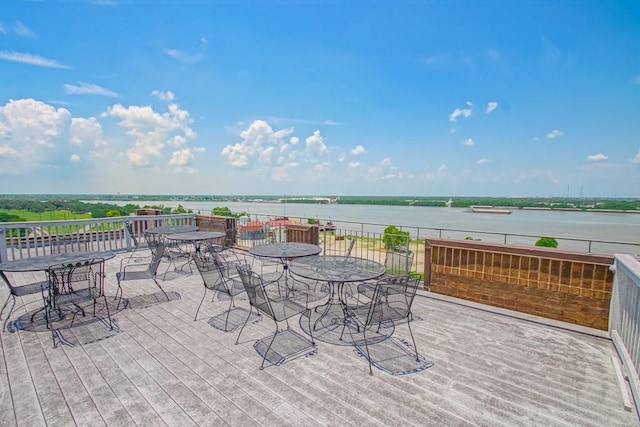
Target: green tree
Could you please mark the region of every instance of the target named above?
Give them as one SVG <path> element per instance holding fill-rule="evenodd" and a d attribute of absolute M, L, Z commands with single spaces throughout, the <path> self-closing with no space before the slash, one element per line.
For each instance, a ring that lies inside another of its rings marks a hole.
<path fill-rule="evenodd" d="M 558 243 L 556 239 L 551 237 L 541 237 L 535 244 L 535 246 L 542 247 L 549 247 L 556 248 L 558 247 Z"/>
<path fill-rule="evenodd" d="M 117 217 L 121 216 L 121 213 L 117 210 L 107 210 L 106 213 L 106 217 Z"/>
<path fill-rule="evenodd" d="M 409 232 L 399 230 L 396 226 L 391 225 L 386 227 L 383 233 L 383 244 L 385 248 L 389 249 L 395 247 L 406 247 L 409 242 Z"/>

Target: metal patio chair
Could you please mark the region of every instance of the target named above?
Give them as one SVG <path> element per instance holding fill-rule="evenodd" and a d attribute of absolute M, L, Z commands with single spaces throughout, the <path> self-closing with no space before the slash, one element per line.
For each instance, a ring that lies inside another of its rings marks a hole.
<path fill-rule="evenodd" d="M 0 311 L 0 319 L 2 318 L 2 314 L 7 306 L 10 300 L 12 301 L 11 308 L 8 310 L 7 315 L 3 323 L 3 331 L 6 330 L 6 326 L 15 308 L 16 301 L 16 297 L 22 297 L 35 294 L 42 293 L 44 287 L 48 284 L 48 280 L 27 284 L 28 285 L 16 286 L 12 285 L 7 278 L 5 281 L 9 289 L 9 294 Z M 31 317 L 32 322 L 36 314 L 44 310 L 44 307 L 33 313 Z"/>
<path fill-rule="evenodd" d="M 412 319 L 412 304 L 415 297 L 419 281 L 419 276 L 415 274 L 410 274 L 405 276 L 391 276 L 380 279 L 375 286 L 373 296 L 369 302 L 348 308 L 347 315 L 356 322 L 358 332 L 362 326 L 363 339 L 369 364 L 369 374 L 373 376 L 372 365 L 367 336 L 367 332 L 376 327 L 378 332 L 382 324 L 393 322 L 406 321 L 413 343 L 416 361 L 420 360 L 410 323 Z M 346 322 L 341 334 L 341 340 L 346 326 Z M 348 328 L 354 342 L 352 329 Z"/>
<path fill-rule="evenodd" d="M 288 329 L 290 329 L 288 319 L 306 313 L 309 318 L 309 330 L 311 331 L 310 317 L 309 310 L 306 305 L 302 305 L 299 301 L 287 295 L 283 295 L 278 297 L 271 296 L 266 290 L 262 277 L 251 269 L 248 265 L 238 265 L 237 269 L 249 299 L 251 309 L 236 339 L 237 344 L 254 308 L 259 312 L 272 319 L 275 323 L 276 329 L 264 354 L 260 370 L 264 369 L 264 363 L 276 337 L 280 331 L 278 322 L 285 321 Z M 312 331 L 311 333 L 311 345 L 315 346 Z"/>
<path fill-rule="evenodd" d="M 157 281 L 157 271 L 165 250 L 165 244 L 161 242 L 157 246 L 153 256 L 149 257 L 150 261 L 146 268 L 140 269 L 144 266 L 139 263 L 121 264 L 121 269 L 116 274 L 118 288 L 114 298 L 118 298 L 118 294 L 120 296 L 117 308 L 119 308 L 123 294 L 121 282 L 125 281 L 144 280 L 153 280 L 156 285 L 162 292 L 169 301 L 169 297 Z"/>
<path fill-rule="evenodd" d="M 64 306 L 71 306 L 73 315 L 70 326 L 71 328 L 77 314 L 85 315 L 85 309 L 82 304 L 86 301 L 93 301 L 93 316 L 96 317 L 96 306 L 99 298 L 103 300 L 110 328 L 113 329 L 108 303 L 104 291 L 104 259 L 93 259 L 81 262 L 52 266 L 46 272 L 48 281 L 43 294 L 45 302 L 45 315 L 47 326 L 51 331 L 54 349 L 56 345 L 56 336 L 53 326 L 53 313 L 56 312 L 59 318 L 63 318 L 63 313 Z"/>
<path fill-rule="evenodd" d="M 194 316 L 194 321 L 196 321 L 198 313 L 205 298 L 208 290 L 218 293 L 224 294 L 230 297 L 229 309 L 225 318 L 224 331 L 227 333 L 228 321 L 231 310 L 235 306 L 234 297 L 239 294 L 245 291 L 243 284 L 238 274 L 234 276 L 229 274 L 223 274 L 223 267 L 215 257 L 210 257 L 196 256 L 194 259 L 196 266 L 203 280 L 204 288 L 204 294 Z"/>

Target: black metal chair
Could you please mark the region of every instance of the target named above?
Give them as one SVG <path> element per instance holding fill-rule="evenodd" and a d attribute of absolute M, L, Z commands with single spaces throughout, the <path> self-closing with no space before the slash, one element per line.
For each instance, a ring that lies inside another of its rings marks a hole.
<path fill-rule="evenodd" d="M 152 257 L 149 257 L 150 261 L 145 269 L 141 269 L 142 265 L 138 263 L 134 263 L 122 265 L 120 271 L 116 273 L 116 276 L 118 288 L 116 292 L 115 299 L 120 295 L 120 296 L 117 308 L 119 308 L 122 298 L 123 293 L 121 285 L 121 281 L 146 280 L 152 279 L 156 285 L 163 293 L 168 300 L 170 299 L 158 282 L 156 277 L 158 268 L 163 256 L 165 249 L 165 243 L 159 243 L 156 248 Z"/>
<path fill-rule="evenodd" d="M 415 351 L 416 362 L 420 360 L 410 323 L 412 319 L 411 307 L 419 284 L 419 277 L 416 273 L 403 276 L 391 276 L 380 279 L 375 286 L 373 295 L 369 302 L 348 308 L 348 316 L 356 322 L 359 332 L 361 325 L 369 366 L 369 374 L 373 375 L 367 337 L 367 331 L 375 327 L 379 331 L 381 325 L 390 322 L 406 321 L 411 337 Z M 348 328 L 354 342 L 352 329 Z M 343 327 L 341 338 L 345 328 Z"/>
<path fill-rule="evenodd" d="M 194 259 L 196 266 L 203 280 L 205 290 L 203 296 L 194 316 L 194 321 L 196 321 L 198 313 L 205 298 L 208 290 L 215 292 L 224 294 L 230 296 L 230 303 L 225 320 L 224 331 L 228 333 L 228 321 L 231 310 L 235 306 L 234 299 L 235 296 L 245 291 L 243 284 L 238 275 L 223 274 L 222 270 L 223 266 L 219 263 L 217 259 L 213 257 L 196 256 Z"/>
<path fill-rule="evenodd" d="M 45 314 L 47 326 L 51 331 L 54 349 L 56 345 L 56 336 L 53 324 L 53 312 L 57 313 L 59 318 L 63 317 L 62 313 L 65 306 L 72 306 L 73 317 L 70 326 L 71 328 L 78 312 L 85 317 L 85 310 L 82 304 L 86 301 L 93 301 L 93 316 L 96 317 L 96 306 L 99 298 L 103 300 L 110 328 L 113 329 L 108 303 L 104 291 L 104 259 L 92 259 L 86 261 L 68 264 L 62 264 L 50 267 L 46 272 L 48 279 L 43 295 L 45 303 Z"/>
<path fill-rule="evenodd" d="M 262 277 L 255 272 L 247 265 L 238 265 L 237 269 L 249 299 L 251 308 L 249 315 L 245 321 L 237 337 L 236 344 L 238 344 L 241 335 L 250 317 L 253 308 L 273 320 L 276 327 L 274 334 L 264 354 L 260 370 L 264 369 L 264 363 L 276 337 L 280 331 L 278 322 L 285 321 L 288 329 L 290 328 L 288 321 L 289 318 L 306 313 L 309 318 L 309 330 L 311 331 L 310 316 L 309 310 L 306 303 L 303 305 L 297 300 L 287 295 L 276 297 L 271 296 L 266 290 Z M 315 347 L 315 342 L 311 333 L 311 344 Z"/>
<path fill-rule="evenodd" d="M 15 286 L 10 283 L 8 279 L 4 279 L 9 289 L 9 294 L 0 311 L 0 319 L 2 318 L 2 314 L 11 299 L 12 304 L 3 323 L 3 331 L 6 330 L 6 326 L 15 308 L 16 301 L 16 297 L 21 297 L 41 293 L 45 285 L 49 284 L 47 280 L 20 286 Z M 42 308 L 32 314 L 31 318 L 32 322 L 35 314 L 45 309 Z"/>

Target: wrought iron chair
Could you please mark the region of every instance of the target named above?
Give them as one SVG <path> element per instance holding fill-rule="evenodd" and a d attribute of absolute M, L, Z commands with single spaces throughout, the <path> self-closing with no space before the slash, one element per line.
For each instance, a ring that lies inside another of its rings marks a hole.
<path fill-rule="evenodd" d="M 46 272 L 48 279 L 43 295 L 45 303 L 45 315 L 47 326 L 51 331 L 54 349 L 56 345 L 56 335 L 53 327 L 52 312 L 57 312 L 59 318 L 62 318 L 63 305 L 72 305 L 73 316 L 70 326 L 72 326 L 78 313 L 85 317 L 85 310 L 81 303 L 93 300 L 93 316 L 96 317 L 96 307 L 98 299 L 103 300 L 109 322 L 109 327 L 113 329 L 108 303 L 104 291 L 104 259 L 93 259 L 71 264 L 62 264 L 50 267 Z"/>
<path fill-rule="evenodd" d="M 161 242 L 157 246 L 153 256 L 150 258 L 150 262 L 143 271 L 140 264 L 130 264 L 122 265 L 120 271 L 116 273 L 116 276 L 118 288 L 114 298 L 118 298 L 118 294 L 120 296 L 117 308 L 119 308 L 122 298 L 123 293 L 121 285 L 121 281 L 146 280 L 151 279 L 167 298 L 169 300 L 168 296 L 157 281 L 157 271 L 165 250 L 165 244 Z"/>
<path fill-rule="evenodd" d="M 129 262 L 135 262 L 140 260 L 134 259 L 140 257 L 139 252 L 144 249 L 141 245 L 139 240 L 133 230 L 133 226 L 131 220 L 124 220 L 125 231 L 130 238 L 133 244 L 133 248 L 127 260 Z M 151 249 L 151 246 L 148 247 Z"/>
<path fill-rule="evenodd" d="M 264 363 L 276 337 L 280 331 L 278 322 L 285 321 L 288 329 L 290 328 L 288 321 L 289 318 L 305 313 L 309 318 L 309 330 L 311 331 L 310 314 L 306 304 L 302 305 L 299 301 L 286 295 L 275 297 L 271 296 L 266 290 L 262 277 L 251 269 L 248 265 L 238 265 L 237 269 L 249 299 L 251 309 L 237 337 L 236 344 L 238 344 L 241 335 L 250 317 L 253 308 L 273 320 L 276 327 L 274 334 L 264 354 L 260 370 L 264 369 Z M 315 347 L 315 341 L 311 332 L 311 344 Z"/>
<path fill-rule="evenodd" d="M 391 276 L 380 279 L 375 286 L 373 295 L 370 302 L 353 307 L 347 308 L 348 316 L 355 321 L 359 332 L 362 325 L 363 338 L 369 364 L 369 374 L 373 376 L 371 359 L 367 337 L 367 331 L 375 327 L 379 331 L 381 325 L 390 322 L 406 321 L 412 339 L 415 352 L 416 361 L 420 360 L 410 323 L 412 319 L 411 307 L 419 284 L 419 277 L 416 273 L 403 276 Z M 349 327 L 349 333 L 353 336 L 353 331 Z M 345 328 L 343 327 L 341 338 Z"/>
<path fill-rule="evenodd" d="M 235 296 L 245 291 L 242 281 L 237 274 L 234 276 L 227 274 L 223 274 L 222 266 L 215 257 L 210 257 L 196 256 L 194 259 L 196 266 L 203 280 L 205 290 L 203 296 L 194 316 L 194 321 L 196 321 L 198 313 L 205 298 L 208 290 L 224 294 L 230 296 L 230 303 L 225 320 L 224 331 L 227 333 L 228 321 L 231 310 L 235 306 L 234 299 Z"/>
<path fill-rule="evenodd" d="M 15 308 L 16 301 L 16 297 L 21 297 L 41 293 L 48 283 L 48 280 L 27 284 L 28 285 L 16 286 L 12 285 L 9 280 L 5 278 L 4 273 L 0 273 L 2 276 L 9 289 L 9 294 L 0 312 L 0 319 L 2 318 L 2 314 L 7 306 L 11 298 L 12 304 L 3 323 L 3 331 L 6 330 L 6 326 Z M 32 314 L 31 318 L 32 322 L 36 314 L 44 310 L 44 308 L 42 308 Z"/>
<path fill-rule="evenodd" d="M 389 278 L 392 283 L 394 278 L 401 279 L 407 276 L 411 271 L 411 267 L 413 262 L 414 254 L 411 250 L 405 248 L 396 247 L 387 249 L 384 263 L 385 267 L 385 274 L 380 278 Z M 373 298 L 376 282 L 363 282 L 356 284 L 352 284 L 350 291 L 357 296 L 359 300 L 363 296 L 368 298 L 370 300 Z M 355 290 L 353 290 L 353 285 L 357 285 L 357 295 Z"/>

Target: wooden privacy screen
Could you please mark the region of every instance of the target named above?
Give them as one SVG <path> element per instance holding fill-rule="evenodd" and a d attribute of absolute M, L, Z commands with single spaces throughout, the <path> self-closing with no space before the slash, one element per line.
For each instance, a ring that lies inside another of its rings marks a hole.
<path fill-rule="evenodd" d="M 546 249 L 535 247 L 519 247 L 464 241 L 427 239 L 425 243 L 425 285 L 433 292 L 549 318 L 604 330 L 608 329 L 608 320 L 613 280 L 613 274 L 609 269 L 614 257 L 566 252 L 555 249 Z"/>

